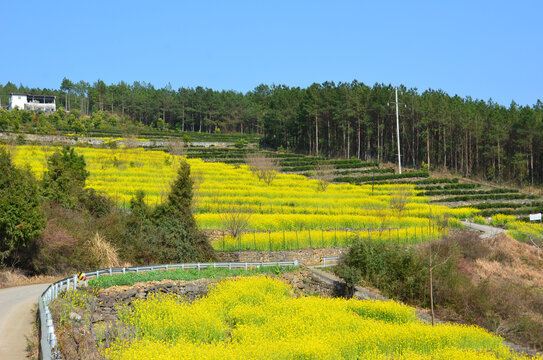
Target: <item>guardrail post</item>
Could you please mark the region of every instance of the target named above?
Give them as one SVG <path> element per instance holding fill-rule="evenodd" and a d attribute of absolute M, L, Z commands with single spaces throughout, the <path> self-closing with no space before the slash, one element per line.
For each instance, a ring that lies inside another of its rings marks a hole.
<path fill-rule="evenodd" d="M 200 263 L 197 264 L 198 271 L 200 271 L 201 270 Z"/>
<path fill-rule="evenodd" d="M 73 278 L 73 290 L 76 290 L 77 286 L 77 275 L 74 275 Z"/>
<path fill-rule="evenodd" d="M 297 266 L 295 267 L 299 266 L 299 263 L 297 259 L 295 259 L 294 262 L 294 266 Z"/>
<path fill-rule="evenodd" d="M 248 265 L 246 261 L 245 263 L 245 269 L 246 271 L 248 269 Z"/>
<path fill-rule="evenodd" d="M 112 268 L 109 268 L 109 275 L 111 276 L 114 274 L 112 272 Z"/>
<path fill-rule="evenodd" d="M 124 275 L 125 273 L 126 275 L 126 269 L 124 266 L 122 270 Z"/>

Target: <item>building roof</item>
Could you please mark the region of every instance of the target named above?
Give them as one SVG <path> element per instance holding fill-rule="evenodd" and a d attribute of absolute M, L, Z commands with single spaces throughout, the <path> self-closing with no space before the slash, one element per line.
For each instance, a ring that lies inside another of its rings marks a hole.
<path fill-rule="evenodd" d="M 24 93 L 10 93 L 10 95 L 23 95 L 37 97 L 46 97 L 55 98 L 58 96 L 52 95 L 40 95 Z"/>

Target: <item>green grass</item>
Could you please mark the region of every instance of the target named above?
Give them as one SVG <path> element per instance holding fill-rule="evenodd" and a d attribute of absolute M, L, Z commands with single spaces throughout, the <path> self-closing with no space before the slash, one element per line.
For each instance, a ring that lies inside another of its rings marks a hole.
<path fill-rule="evenodd" d="M 129 286 L 139 282 L 157 281 L 166 280 L 176 280 L 191 281 L 204 278 L 211 279 L 215 279 L 227 277 L 244 276 L 249 276 L 259 274 L 278 274 L 296 271 L 299 267 L 290 266 L 288 267 L 280 267 L 276 266 L 272 267 L 253 268 L 253 270 L 220 268 L 208 268 L 201 270 L 193 269 L 185 270 L 179 269 L 171 271 L 151 271 L 143 273 L 133 273 L 109 276 L 102 276 L 96 279 L 89 280 L 89 287 L 104 288 L 114 286 Z"/>

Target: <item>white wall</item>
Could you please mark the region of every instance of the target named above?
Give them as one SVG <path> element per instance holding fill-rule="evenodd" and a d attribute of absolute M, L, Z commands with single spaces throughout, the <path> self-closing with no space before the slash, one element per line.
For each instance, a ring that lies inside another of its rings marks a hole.
<path fill-rule="evenodd" d="M 23 108 L 24 110 L 24 104 L 27 103 L 27 96 L 25 95 L 16 94 L 10 96 L 10 101 L 9 110 L 13 110 L 16 106 L 17 107 L 22 110 Z"/>

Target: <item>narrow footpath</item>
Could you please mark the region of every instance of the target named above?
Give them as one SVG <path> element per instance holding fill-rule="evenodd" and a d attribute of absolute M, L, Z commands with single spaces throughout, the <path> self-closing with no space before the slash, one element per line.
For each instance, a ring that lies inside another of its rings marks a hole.
<path fill-rule="evenodd" d="M 485 239 L 493 237 L 505 231 L 504 229 L 486 225 L 482 225 L 466 221 L 461 221 L 461 222 L 465 227 L 466 229 L 474 231 L 483 232 L 480 236 L 481 239 Z"/>
<path fill-rule="evenodd" d="M 26 346 L 27 344 L 25 336 L 30 336 L 32 333 L 32 328 L 35 318 L 35 314 L 31 311 L 37 303 L 39 297 L 49 284 L 38 284 L 25 286 L 0 289 L 0 359 L 5 360 L 24 360 L 26 357 Z"/>

